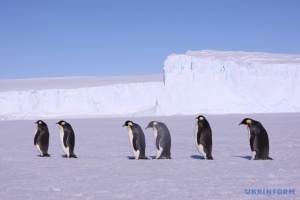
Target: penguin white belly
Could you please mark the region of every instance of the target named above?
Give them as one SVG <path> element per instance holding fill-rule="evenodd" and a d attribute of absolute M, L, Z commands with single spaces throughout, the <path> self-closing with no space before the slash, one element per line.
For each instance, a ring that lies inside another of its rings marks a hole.
<path fill-rule="evenodd" d="M 250 148 L 251 154 L 251 160 L 254 160 L 256 153 L 256 152 L 251 150 L 251 146 Z M 248 135 L 249 143 L 250 143 L 251 134 L 250 129 L 247 124 Z"/>
<path fill-rule="evenodd" d="M 202 144 L 198 144 L 197 139 L 198 129 L 198 125 L 196 122 L 195 129 L 195 135 L 194 133 L 195 137 L 195 140 L 196 146 L 201 155 L 203 155 L 206 160 L 207 158 L 205 151 L 204 153 L 204 148 Z"/>
<path fill-rule="evenodd" d="M 198 144 L 198 149 L 200 153 L 204 156 L 205 159 L 207 159 L 206 152 L 205 154 L 203 146 L 201 143 L 199 146 Z"/>
<path fill-rule="evenodd" d="M 157 132 L 157 130 L 155 126 L 153 127 L 154 135 L 155 143 L 156 145 Z"/>
<path fill-rule="evenodd" d="M 136 152 L 133 146 L 133 134 L 132 130 L 128 125 L 128 130 L 129 138 L 131 146 L 132 151 L 134 156 L 136 160 L 139 158 L 140 152 L 138 149 Z"/>
<path fill-rule="evenodd" d="M 252 151 L 252 156 L 251 160 L 254 160 L 256 155 L 256 151 Z"/>
<path fill-rule="evenodd" d="M 40 153 L 41 156 L 43 156 L 43 154 L 41 150 L 39 145 L 37 144 L 36 143 L 36 147 Z"/>
<path fill-rule="evenodd" d="M 160 157 L 163 151 L 163 149 L 160 145 L 159 143 L 159 149 L 155 148 L 157 149 L 157 153 L 156 160 Z M 157 130 L 155 126 L 153 126 L 153 130 L 155 143 L 155 147 L 156 147 L 156 143 L 157 135 L 158 135 Z"/>
<path fill-rule="evenodd" d="M 159 159 L 163 151 L 163 149 L 159 144 L 159 150 L 157 150 L 157 153 L 156 160 Z"/>
<path fill-rule="evenodd" d="M 60 126 L 60 137 L 62 149 L 64 152 L 65 154 L 66 152 L 68 158 L 70 156 L 69 153 L 69 147 L 65 147 L 64 144 L 63 140 L 64 134 L 63 128 L 64 127 Z"/>
<path fill-rule="evenodd" d="M 251 132 L 250 134 L 250 129 L 247 125 L 248 134 L 248 138 L 250 142 Z"/>
<path fill-rule="evenodd" d="M 157 130 L 155 126 L 153 126 L 154 139 L 154 143 L 156 148 L 157 149 L 156 144 L 157 134 Z M 157 150 L 157 155 L 156 158 L 157 160 L 159 158 L 163 150 L 159 144 L 159 150 Z"/>

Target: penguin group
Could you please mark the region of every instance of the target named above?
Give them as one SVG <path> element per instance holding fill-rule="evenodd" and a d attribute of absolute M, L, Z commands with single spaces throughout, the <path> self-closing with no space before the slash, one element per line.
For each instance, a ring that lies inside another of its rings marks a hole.
<path fill-rule="evenodd" d="M 167 127 L 164 123 L 155 121 L 153 121 L 149 123 L 149 125 L 144 129 L 151 128 L 153 129 L 155 143 L 157 151 L 157 154 L 156 159 L 166 158 L 167 159 L 171 159 L 171 136 L 169 131 Z M 145 154 L 146 143 L 145 140 L 145 136 L 141 127 L 137 124 L 133 122 L 128 120 L 123 126 L 127 126 L 128 130 L 129 139 L 130 143 L 133 153 L 135 159 L 148 159 Z"/>
<path fill-rule="evenodd" d="M 269 155 L 269 141 L 267 132 L 264 128 L 260 122 L 254 120 L 249 118 L 245 118 L 239 125 L 243 124 L 247 126 L 250 146 L 251 152 L 251 160 L 273 160 Z M 213 160 L 212 153 L 212 130 L 208 121 L 203 115 L 199 115 L 196 119 L 197 119 L 195 126 L 194 138 L 197 149 L 202 156 L 203 156 L 205 160 Z M 154 142 L 157 150 L 156 159 L 166 158 L 167 159 L 171 159 L 171 136 L 169 131 L 167 127 L 164 123 L 155 121 L 151 121 L 146 128 L 152 128 L 154 136 Z M 130 144 L 135 159 L 148 159 L 145 154 L 146 144 L 145 140 L 145 136 L 141 127 L 137 124 L 133 122 L 128 120 L 123 126 L 127 126 Z"/>
<path fill-rule="evenodd" d="M 273 160 L 269 155 L 269 140 L 267 132 L 261 123 L 250 118 L 246 118 L 238 125 L 247 125 L 248 136 L 251 152 L 251 160 Z M 213 160 L 212 151 L 212 130 L 208 121 L 203 115 L 199 115 L 195 124 L 194 135 L 195 144 L 198 151 L 203 156 L 205 160 Z M 154 141 L 156 149 L 156 159 L 171 159 L 171 134 L 166 124 L 156 121 L 151 121 L 145 129 L 151 128 L 153 129 Z M 145 154 L 146 145 L 145 136 L 141 126 L 129 120 L 127 120 L 122 127 L 127 126 L 130 145 L 135 159 L 149 159 Z M 65 121 L 62 120 L 58 122 L 60 139 L 62 149 L 65 154 L 64 157 L 71 158 L 78 158 L 74 153 L 75 143 L 75 134 L 71 125 Z M 41 119 L 34 123 L 37 124 L 34 140 L 34 143 L 41 157 L 50 157 L 48 152 L 49 142 L 49 138 L 50 136 L 47 124 Z"/>
<path fill-rule="evenodd" d="M 67 155 L 64 155 L 64 157 L 71 158 L 76 158 L 78 157 L 74 154 L 75 140 L 75 135 L 71 125 L 68 123 L 62 120 L 57 123 L 55 123 L 59 125 L 59 130 L 61 145 L 63 152 Z M 51 157 L 48 153 L 49 142 L 49 138 L 50 136 L 47 124 L 43 121 L 41 119 L 34 123 L 37 124 L 34 140 L 34 144 L 38 150 L 40 154 L 41 157 Z"/>

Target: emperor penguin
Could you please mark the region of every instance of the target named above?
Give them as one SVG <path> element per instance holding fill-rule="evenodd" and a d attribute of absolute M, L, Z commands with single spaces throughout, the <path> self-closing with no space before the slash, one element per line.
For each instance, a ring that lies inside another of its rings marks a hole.
<path fill-rule="evenodd" d="M 154 136 L 157 152 L 156 160 L 161 158 L 164 157 L 167 159 L 171 159 L 171 136 L 169 131 L 167 127 L 164 123 L 155 121 L 151 121 L 147 127 L 145 128 L 153 128 Z"/>
<path fill-rule="evenodd" d="M 62 120 L 55 124 L 59 124 L 60 136 L 61 145 L 62 149 L 66 155 L 67 158 L 76 158 L 78 157 L 74 154 L 75 140 L 75 135 L 73 130 L 70 124 Z"/>
<path fill-rule="evenodd" d="M 212 131 L 209 123 L 206 118 L 202 115 L 201 115 L 196 118 L 197 120 L 196 124 L 195 125 L 195 140 L 196 146 L 199 152 L 203 155 L 205 160 L 213 160 L 212 153 Z"/>
<path fill-rule="evenodd" d="M 34 123 L 37 124 L 36 131 L 34 139 L 34 144 L 38 150 L 40 154 L 41 157 L 50 157 L 49 153 L 48 155 L 49 137 L 49 132 L 47 124 L 41 120 L 38 120 L 38 121 Z"/>
<path fill-rule="evenodd" d="M 148 159 L 145 154 L 146 143 L 145 140 L 145 136 L 141 128 L 138 124 L 134 123 L 132 123 L 134 122 L 127 120 L 123 126 L 127 126 L 128 130 L 129 139 L 132 151 L 135 159 Z"/>
<path fill-rule="evenodd" d="M 248 137 L 249 139 L 252 156 L 252 160 L 271 160 L 273 159 L 269 157 L 269 140 L 267 132 L 263 126 L 260 122 L 249 118 L 245 118 L 239 125 L 243 124 L 247 126 L 248 132 Z"/>

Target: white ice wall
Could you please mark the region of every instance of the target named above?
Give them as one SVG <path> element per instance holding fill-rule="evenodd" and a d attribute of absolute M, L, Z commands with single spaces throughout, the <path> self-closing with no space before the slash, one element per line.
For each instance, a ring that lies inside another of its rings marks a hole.
<path fill-rule="evenodd" d="M 46 118 L 63 117 L 68 117 L 89 116 L 93 117 L 98 116 L 110 116 L 110 117 L 126 115 L 154 115 L 157 97 L 162 92 L 163 82 L 148 82 L 144 83 L 120 84 L 96 87 L 89 88 L 67 89 L 62 89 L 19 91 L 4 92 L 0 93 L 0 119 L 28 119 L 44 117 Z"/>
<path fill-rule="evenodd" d="M 233 52 L 209 51 L 190 51 L 182 55 L 172 55 L 167 58 L 164 64 L 164 82 L 151 82 L 116 84 L 94 87 L 71 89 L 54 89 L 0 92 L 0 119 L 14 119 L 66 117 L 99 116 L 118 116 L 133 115 L 138 116 L 163 115 L 214 113 L 249 113 L 272 112 L 300 112 L 300 55 L 288 55 L 261 53 Z"/>
<path fill-rule="evenodd" d="M 183 55 L 172 55 L 168 57 L 164 64 L 165 78 L 165 90 L 162 96 L 159 97 L 158 102 L 157 114 L 162 115 L 185 114 L 210 113 L 242 113 L 265 112 L 300 112 L 300 55 L 290 55 L 259 53 L 209 51 L 205 51 L 190 51 Z"/>

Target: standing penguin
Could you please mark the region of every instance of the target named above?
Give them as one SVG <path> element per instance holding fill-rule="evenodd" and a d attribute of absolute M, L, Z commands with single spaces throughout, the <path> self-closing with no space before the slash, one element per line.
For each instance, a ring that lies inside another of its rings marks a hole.
<path fill-rule="evenodd" d="M 38 150 L 40 154 L 41 157 L 50 157 L 49 153 L 48 155 L 49 137 L 49 133 L 48 129 L 47 124 L 42 121 L 43 120 L 38 120 L 38 121 L 34 123 L 37 124 L 36 131 L 34 139 L 34 144 Z"/>
<path fill-rule="evenodd" d="M 60 121 L 57 123 L 55 123 L 60 125 L 59 127 L 60 133 L 60 137 L 62 149 L 66 154 L 66 157 L 71 158 L 76 158 L 78 157 L 74 154 L 75 140 L 75 135 L 73 130 L 70 124 L 64 121 Z"/>
<path fill-rule="evenodd" d="M 156 159 L 160 159 L 160 158 L 164 157 L 167 159 L 171 159 L 171 138 L 170 133 L 166 125 L 163 123 L 155 121 L 153 121 L 149 123 L 149 125 L 145 128 L 153 128 L 154 133 L 154 137 L 157 150 L 157 154 Z"/>
<path fill-rule="evenodd" d="M 252 160 L 271 160 L 273 159 L 269 157 L 269 142 L 268 135 L 266 131 L 260 122 L 249 118 L 245 118 L 239 125 L 243 124 L 247 126 L 250 145 L 252 156 Z"/>
<path fill-rule="evenodd" d="M 126 121 L 123 127 L 126 126 L 128 127 L 128 131 L 130 144 L 135 158 L 136 160 L 139 159 L 148 159 L 145 154 L 146 143 L 145 140 L 145 136 L 141 128 L 138 124 L 134 123 L 131 121 Z"/>
<path fill-rule="evenodd" d="M 201 115 L 196 118 L 198 120 L 195 125 L 195 138 L 196 146 L 198 150 L 204 157 L 204 159 L 209 160 L 213 160 L 212 153 L 212 131 L 210 126 L 209 123 L 204 116 Z"/>

